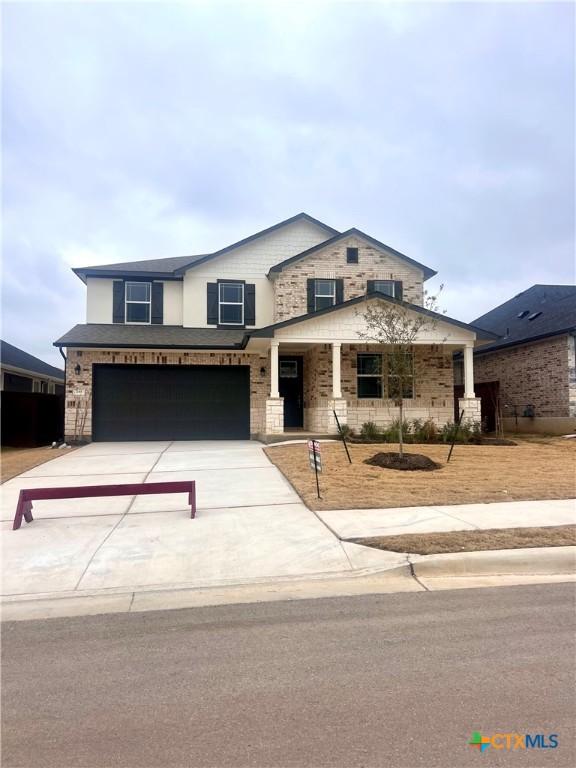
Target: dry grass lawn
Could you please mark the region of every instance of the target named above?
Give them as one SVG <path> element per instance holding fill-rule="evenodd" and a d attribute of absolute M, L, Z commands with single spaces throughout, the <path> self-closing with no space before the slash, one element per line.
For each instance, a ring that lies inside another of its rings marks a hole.
<path fill-rule="evenodd" d="M 0 457 L 0 482 L 4 482 L 34 467 L 56 458 L 64 454 L 69 454 L 74 448 L 60 450 L 47 447 L 27 448 L 20 448 L 2 447 Z"/>
<path fill-rule="evenodd" d="M 476 551 L 541 547 L 576 546 L 576 525 L 498 529 L 474 530 L 420 534 L 411 534 L 383 537 L 350 539 L 355 543 L 389 551 L 426 555 L 468 551 Z"/>
<path fill-rule="evenodd" d="M 321 500 L 317 500 L 314 473 L 309 467 L 306 443 L 281 446 L 269 446 L 266 450 L 268 457 L 284 474 L 308 506 L 313 509 L 381 508 L 526 500 L 576 498 L 576 441 L 559 438 L 542 438 L 536 441 L 519 438 L 517 446 L 492 446 L 456 445 L 450 463 L 446 464 L 449 447 L 445 445 L 408 445 L 405 451 L 424 454 L 443 466 L 435 472 L 407 472 L 366 465 L 363 460 L 383 450 L 394 450 L 397 446 L 367 445 L 349 445 L 353 463 L 349 466 L 343 445 L 339 442 L 321 444 L 323 472 L 320 476 Z"/>

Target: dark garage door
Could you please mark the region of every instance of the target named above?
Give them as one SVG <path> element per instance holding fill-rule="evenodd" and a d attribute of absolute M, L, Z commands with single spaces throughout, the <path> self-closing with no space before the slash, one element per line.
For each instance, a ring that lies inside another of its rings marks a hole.
<path fill-rule="evenodd" d="M 93 439 L 98 441 L 228 439 L 248 439 L 250 435 L 250 390 L 248 366 L 193 366 L 95 365 L 93 387 Z"/>

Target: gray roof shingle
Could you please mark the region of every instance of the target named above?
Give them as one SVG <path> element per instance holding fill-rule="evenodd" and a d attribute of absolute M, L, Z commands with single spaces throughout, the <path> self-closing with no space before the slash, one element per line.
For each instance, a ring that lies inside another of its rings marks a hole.
<path fill-rule="evenodd" d="M 48 364 L 43 361 L 1 339 L 0 344 L 0 364 L 3 366 L 10 366 L 35 373 L 56 378 L 63 382 L 64 380 L 64 371 Z"/>
<path fill-rule="evenodd" d="M 235 349 L 242 348 L 246 332 L 242 329 L 188 328 L 177 326 L 155 325 L 91 324 L 79 324 L 66 333 L 53 344 L 59 347 L 86 347 L 157 348 L 180 348 Z"/>
<path fill-rule="evenodd" d="M 505 346 L 509 346 L 576 330 L 576 285 L 549 285 L 537 284 L 474 320 L 473 324 L 491 331 L 501 337 L 496 341 L 479 349 L 476 354 L 482 354 Z"/>

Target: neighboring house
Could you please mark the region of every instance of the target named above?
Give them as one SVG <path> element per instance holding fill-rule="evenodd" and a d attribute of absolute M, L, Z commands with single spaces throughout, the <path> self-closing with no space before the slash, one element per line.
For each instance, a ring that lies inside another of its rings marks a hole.
<path fill-rule="evenodd" d="M 0 344 L 0 363 L 1 375 L 0 390 L 5 391 L 43 393 L 52 394 L 64 394 L 64 371 L 52 366 L 20 349 L 2 340 Z"/>
<path fill-rule="evenodd" d="M 576 321 L 576 285 L 541 285 L 537 284 L 476 319 L 474 323 L 499 335 L 499 339 L 474 351 L 474 381 L 478 387 L 487 382 L 498 382 L 500 407 L 505 428 L 513 430 L 550 432 L 560 434 L 576 430 L 576 370 L 575 347 Z M 458 380 L 460 363 L 456 363 L 456 375 Z"/>
<path fill-rule="evenodd" d="M 67 349 L 66 437 L 101 440 L 236 438 L 277 434 L 294 427 L 321 433 L 335 433 L 334 409 L 342 422 L 358 429 L 367 420 L 385 425 L 398 416 L 398 409 L 389 397 L 394 372 L 389 369 L 385 347 L 359 342 L 364 302 L 383 300 L 402 304 L 415 313 L 423 313 L 423 283 L 436 272 L 355 228 L 342 233 L 305 214 L 300 214 L 214 253 L 116 264 L 73 270 L 87 286 L 87 322 L 68 331 L 55 345 Z M 406 391 L 405 410 L 406 418 L 433 418 L 439 425 L 453 419 L 453 352 L 465 349 L 467 387 L 461 403 L 468 419 L 479 420 L 480 405 L 473 392 L 473 347 L 495 338 L 494 334 L 438 314 L 436 327 L 421 332 L 414 346 L 414 382 Z"/>

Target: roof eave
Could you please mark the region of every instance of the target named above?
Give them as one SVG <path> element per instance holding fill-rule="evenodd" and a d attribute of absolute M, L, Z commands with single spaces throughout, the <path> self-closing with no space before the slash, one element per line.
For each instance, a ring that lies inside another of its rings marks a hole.
<path fill-rule="evenodd" d="M 576 326 L 569 326 L 569 327 L 532 336 L 528 338 L 513 340 L 485 348 L 478 348 L 475 352 L 476 355 L 481 354 L 488 354 L 492 352 L 500 351 L 503 349 L 544 340 L 556 336 L 576 333 Z M 497 339 L 503 337 L 496 336 Z"/>
<path fill-rule="evenodd" d="M 451 324 L 473 332 L 480 338 L 489 339 L 498 339 L 499 336 L 486 330 L 443 315 L 414 304 L 393 298 L 377 291 L 372 291 L 363 295 L 318 311 L 298 316 L 251 332 L 251 337 L 261 337 L 272 338 L 276 329 L 303 322 L 310 319 L 319 317 L 365 301 L 371 299 L 379 299 L 395 305 L 405 307 L 420 314 L 424 314 L 437 320 Z"/>
<path fill-rule="evenodd" d="M 344 232 L 338 233 L 332 238 L 328 240 L 280 262 L 269 269 L 268 276 L 270 277 L 272 273 L 279 273 L 287 266 L 300 260 L 325 247 L 329 247 L 332 244 L 346 237 L 355 236 L 364 238 L 378 247 L 387 251 L 397 258 L 409 263 L 423 272 L 425 281 L 437 274 L 437 271 L 432 269 L 368 235 L 357 228 L 352 228 Z"/>
<path fill-rule="evenodd" d="M 237 248 L 247 244 L 276 230 L 302 219 L 314 224 L 333 234 L 339 234 L 337 230 L 307 214 L 302 212 L 292 217 L 247 237 L 213 253 L 207 255 L 202 258 L 180 267 L 173 272 L 177 275 L 183 275 L 186 271 L 217 257 L 225 254 Z"/>

